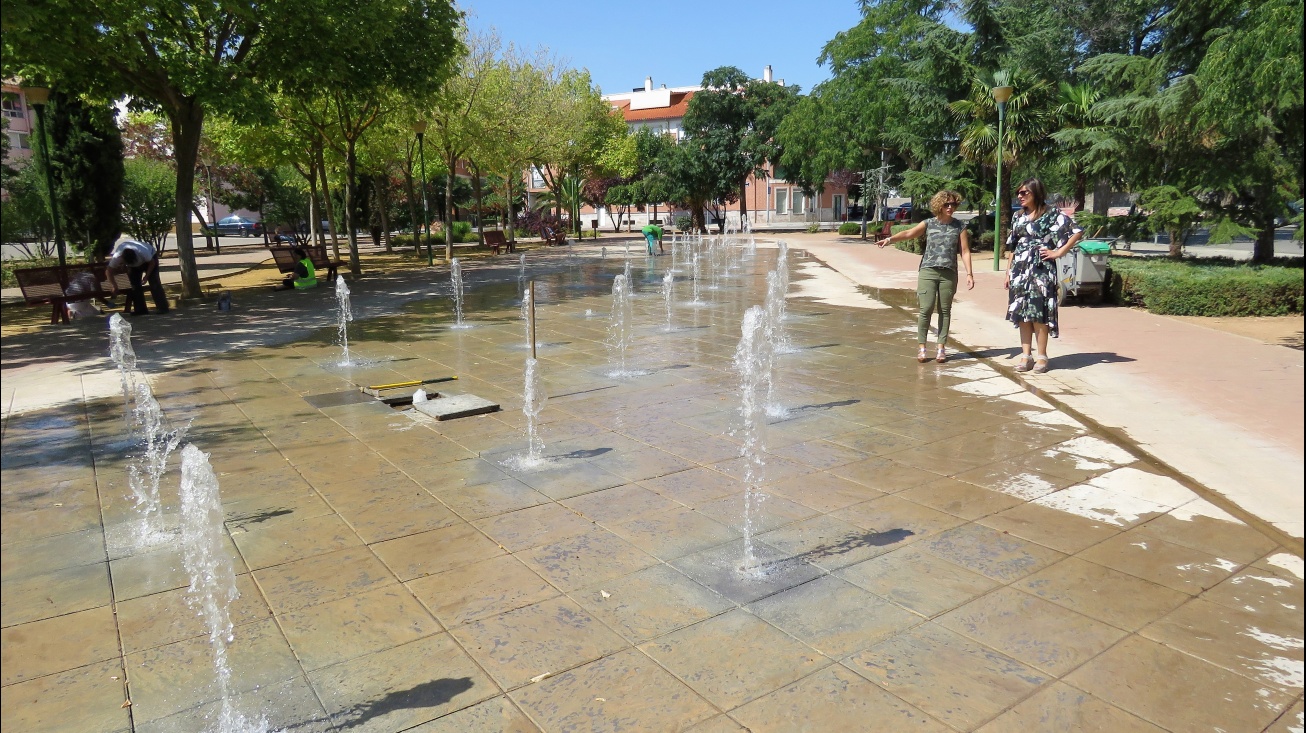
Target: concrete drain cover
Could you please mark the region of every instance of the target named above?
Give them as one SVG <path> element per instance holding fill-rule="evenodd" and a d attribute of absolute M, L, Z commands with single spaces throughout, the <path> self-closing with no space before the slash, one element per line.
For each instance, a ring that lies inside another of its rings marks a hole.
<path fill-rule="evenodd" d="M 303 396 L 304 400 L 317 409 L 374 402 L 375 399 L 356 390 L 351 390 L 340 392 L 335 392 Z"/>
<path fill-rule="evenodd" d="M 500 406 L 486 399 L 469 394 L 441 396 L 426 401 L 413 404 L 413 408 L 422 413 L 440 420 L 447 420 L 499 411 Z"/>

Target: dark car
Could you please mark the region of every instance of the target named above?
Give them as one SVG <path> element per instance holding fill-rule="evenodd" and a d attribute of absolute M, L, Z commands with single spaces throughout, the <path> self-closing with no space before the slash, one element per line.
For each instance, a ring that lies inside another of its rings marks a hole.
<path fill-rule="evenodd" d="M 216 234 L 220 236 L 262 236 L 262 224 L 239 216 L 229 216 L 218 221 L 216 227 Z"/>

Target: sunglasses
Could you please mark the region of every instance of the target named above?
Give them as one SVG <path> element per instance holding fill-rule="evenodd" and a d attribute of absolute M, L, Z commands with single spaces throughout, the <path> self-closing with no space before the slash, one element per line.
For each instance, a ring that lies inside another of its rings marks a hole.
<path fill-rule="evenodd" d="M 1017 196 L 1027 196 L 1031 195 L 1029 191 L 1025 190 L 1021 189 L 1023 190 L 1018 190 L 1016 193 Z"/>
<path fill-rule="evenodd" d="M 955 202 L 949 202 L 942 205 L 943 208 L 956 208 L 959 204 Z"/>

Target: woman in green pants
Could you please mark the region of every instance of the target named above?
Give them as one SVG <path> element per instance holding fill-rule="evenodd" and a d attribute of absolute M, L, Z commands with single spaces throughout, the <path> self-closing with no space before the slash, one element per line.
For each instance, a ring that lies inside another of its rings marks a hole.
<path fill-rule="evenodd" d="M 937 303 L 939 314 L 936 363 L 945 363 L 947 359 L 946 347 L 949 331 L 951 308 L 958 284 L 958 254 L 965 267 L 967 289 L 975 288 L 969 245 L 969 235 L 963 223 L 951 216 L 962 199 L 958 193 L 946 189 L 935 194 L 929 202 L 934 217 L 878 242 L 880 248 L 892 242 L 925 237 L 925 245 L 919 269 L 917 290 L 920 309 L 918 315 L 918 362 L 928 361 L 926 345 L 931 316 Z"/>

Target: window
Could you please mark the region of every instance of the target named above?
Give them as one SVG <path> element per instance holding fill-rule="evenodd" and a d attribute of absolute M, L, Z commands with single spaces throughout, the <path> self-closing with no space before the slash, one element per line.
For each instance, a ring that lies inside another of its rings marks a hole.
<path fill-rule="evenodd" d="M 788 213 L 788 189 L 777 189 L 775 192 L 775 210 L 777 214 L 784 214 Z"/>
<path fill-rule="evenodd" d="M 3 116 L 13 118 L 25 118 L 22 103 L 17 94 L 9 92 L 4 92 L 0 101 L 0 107 L 3 111 Z"/>
<path fill-rule="evenodd" d="M 29 135 L 24 133 L 10 132 L 9 134 L 10 143 L 12 148 L 18 150 L 30 150 L 30 144 Z"/>
<path fill-rule="evenodd" d="M 793 189 L 793 214 L 803 214 L 807 213 L 806 210 L 807 201 L 801 189 Z"/>
<path fill-rule="evenodd" d="M 530 170 L 531 176 L 531 188 L 541 188 L 545 187 L 545 183 L 543 175 L 537 167 L 532 166 Z"/>

